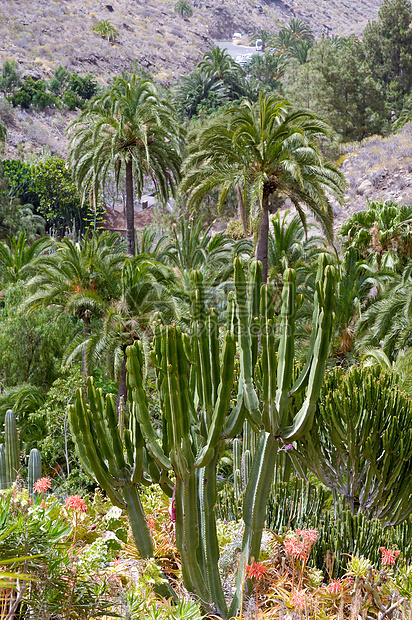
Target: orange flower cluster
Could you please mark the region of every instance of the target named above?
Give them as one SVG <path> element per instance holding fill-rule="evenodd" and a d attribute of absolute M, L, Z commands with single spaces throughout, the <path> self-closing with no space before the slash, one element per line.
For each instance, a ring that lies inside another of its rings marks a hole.
<path fill-rule="evenodd" d="M 254 578 L 257 580 L 259 580 L 265 576 L 267 572 L 267 567 L 261 563 L 253 561 L 251 565 L 247 565 L 246 570 L 247 576 L 250 578 Z"/>
<path fill-rule="evenodd" d="M 380 547 L 380 549 L 382 556 L 381 561 L 383 565 L 393 566 L 395 564 L 396 560 L 400 553 L 400 551 L 398 550 L 388 549 L 384 547 Z"/>
<path fill-rule="evenodd" d="M 86 512 L 87 510 L 87 506 L 85 500 L 78 495 L 73 495 L 71 496 L 70 496 L 66 499 L 65 504 L 66 508 L 72 508 L 77 511 L 82 512 Z"/>
<path fill-rule="evenodd" d="M 40 493 L 47 492 L 48 489 L 51 489 L 51 483 L 50 478 L 46 477 L 42 477 L 44 478 L 40 478 L 33 484 L 34 491 Z"/>
<path fill-rule="evenodd" d="M 311 548 L 316 542 L 318 538 L 318 530 L 299 530 L 299 529 L 295 531 L 295 535 L 286 537 L 283 544 L 288 554 L 294 558 L 303 560 L 309 557 Z"/>
<path fill-rule="evenodd" d="M 292 596 L 290 600 L 291 604 L 293 605 L 295 609 L 299 610 L 304 609 L 306 601 L 306 595 L 304 590 L 297 590 Z"/>

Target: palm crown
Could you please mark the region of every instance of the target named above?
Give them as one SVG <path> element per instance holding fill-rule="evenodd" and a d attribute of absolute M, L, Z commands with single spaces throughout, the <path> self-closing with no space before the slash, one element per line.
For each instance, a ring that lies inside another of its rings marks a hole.
<path fill-rule="evenodd" d="M 220 187 L 219 206 L 223 205 L 229 192 L 237 186 L 241 188 L 251 207 L 257 204 L 260 223 L 256 255 L 263 264 L 263 278 L 267 278 L 267 264 L 269 221 L 269 199 L 281 193 L 291 199 L 304 223 L 306 219 L 302 204 L 306 205 L 320 222 L 329 241 L 333 236 L 333 211 L 326 191 L 342 203 L 345 180 L 336 167 L 322 156 L 316 138 L 330 138 L 331 131 L 327 124 L 307 110 L 291 111 L 289 102 L 279 102 L 274 95 L 268 96 L 261 95 L 257 104 L 246 101 L 239 107 L 229 109 L 192 140 L 184 167 L 185 177 L 181 185 L 181 191 L 189 193 L 189 208 L 197 207 L 206 194 L 216 187 Z"/>
<path fill-rule="evenodd" d="M 182 134 L 171 107 L 167 102 L 161 101 L 154 85 L 149 81 L 133 75 L 126 79 L 118 78 L 108 92 L 94 99 L 89 108 L 79 115 L 69 126 L 69 161 L 74 173 L 75 180 L 82 192 L 83 199 L 90 192 L 96 202 L 100 187 L 113 172 L 118 186 L 121 170 L 125 167 L 126 179 L 127 250 L 129 254 L 135 254 L 134 229 L 134 190 L 140 199 L 144 189 L 145 177 L 151 177 L 161 201 L 166 202 L 169 196 L 174 194 L 180 177 L 181 149 Z"/>

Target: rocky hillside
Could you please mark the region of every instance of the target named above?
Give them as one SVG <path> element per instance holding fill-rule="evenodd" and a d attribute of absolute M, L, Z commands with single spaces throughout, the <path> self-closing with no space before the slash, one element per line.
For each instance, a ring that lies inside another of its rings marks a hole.
<path fill-rule="evenodd" d="M 181 74 L 189 71 L 215 39 L 226 40 L 236 31 L 253 33 L 262 28 L 275 32 L 280 24 L 295 16 L 307 21 L 318 35 L 324 32 L 340 34 L 360 33 L 368 20 L 375 18 L 380 4 L 378 0 L 192 0 L 194 12 L 190 20 L 183 20 L 174 10 L 175 0 L 9 0 L 0 3 L 0 62 L 9 57 L 17 60 L 25 73 L 37 77 L 48 77 L 59 63 L 80 73 L 93 73 L 104 81 L 124 69 L 129 70 L 137 65 L 151 71 L 162 84 L 168 85 Z M 120 35 L 113 44 L 91 31 L 93 25 L 108 19 Z"/>

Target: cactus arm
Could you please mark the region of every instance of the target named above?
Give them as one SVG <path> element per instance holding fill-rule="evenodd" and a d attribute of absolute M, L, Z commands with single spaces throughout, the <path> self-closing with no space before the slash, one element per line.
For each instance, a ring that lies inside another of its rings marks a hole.
<path fill-rule="evenodd" d="M 4 490 L 8 488 L 7 483 L 7 475 L 5 451 L 5 447 L 4 444 L 0 444 L 0 490 Z"/>
<path fill-rule="evenodd" d="M 262 349 L 260 361 L 261 367 L 263 399 L 262 420 L 263 425 L 266 431 L 276 435 L 278 431 L 279 419 L 279 413 L 276 405 L 277 377 L 277 361 L 275 343 L 275 330 L 273 301 L 268 286 L 264 285 L 261 289 L 261 303 L 260 307 L 261 321 L 261 341 Z"/>
<path fill-rule="evenodd" d="M 247 408 L 247 416 L 254 430 L 258 430 L 260 426 L 261 420 L 258 398 L 253 384 L 252 351 L 249 316 L 249 311 L 247 303 L 247 291 L 246 280 L 241 259 L 236 258 L 234 262 L 236 297 L 236 304 L 239 326 L 240 361 L 242 372 L 240 379 L 244 381 L 244 394 L 245 404 Z"/>
<path fill-rule="evenodd" d="M 234 357 L 235 351 L 235 341 L 233 332 L 227 332 L 221 370 L 221 375 L 217 399 L 212 420 L 210 427 L 206 444 L 202 449 L 195 463 L 195 467 L 205 467 L 213 457 L 216 446 L 220 439 L 230 401 L 231 392 L 233 383 Z"/>
<path fill-rule="evenodd" d="M 314 308 L 312 318 L 312 324 L 313 328 L 311 333 L 307 357 L 307 360 L 301 372 L 291 390 L 291 394 L 297 394 L 306 388 L 309 379 L 317 333 L 319 316 L 319 299 L 317 289 L 314 296 Z M 329 262 L 329 258 L 327 254 L 322 254 L 319 258 L 316 278 L 316 282 L 319 282 L 323 280 L 325 273 L 325 269 Z"/>
<path fill-rule="evenodd" d="M 218 567 L 218 563 L 220 555 L 216 527 L 216 515 L 214 510 L 216 502 L 216 468 L 219 457 L 219 451 L 215 450 L 214 456 L 207 466 L 199 470 L 198 476 L 201 525 L 201 538 L 204 550 L 206 579 L 211 599 L 216 604 L 217 612 L 222 618 L 227 618 L 227 608 Z"/>
<path fill-rule="evenodd" d="M 153 457 L 160 466 L 169 471 L 172 466 L 170 460 L 164 453 L 157 441 L 157 437 L 151 421 L 147 403 L 147 396 L 143 386 L 143 380 L 137 350 L 137 344 L 128 347 L 126 351 L 127 357 L 127 369 L 133 393 L 133 401 L 136 405 L 136 413 L 142 434 L 145 440 L 148 449 Z"/>
<path fill-rule="evenodd" d="M 6 471 L 8 488 L 10 487 L 16 479 L 20 469 L 20 456 L 18 434 L 15 415 L 12 410 L 7 410 L 5 416 L 5 443 Z"/>
<path fill-rule="evenodd" d="M 136 487 L 132 482 L 128 481 L 124 485 L 122 489 L 123 495 L 127 505 L 127 510 L 130 522 L 132 533 L 137 547 L 142 558 L 146 558 L 153 557 L 153 544 L 148 525 Z"/>
<path fill-rule="evenodd" d="M 81 437 L 81 433 L 78 421 L 78 416 L 75 411 L 72 415 L 71 408 L 74 405 L 68 407 L 68 418 L 70 430 L 71 434 L 74 439 L 75 449 L 76 452 L 82 467 L 85 472 L 90 478 L 94 480 L 96 479 L 86 454 L 84 443 L 81 441 L 77 441 L 77 437 Z"/>
<path fill-rule="evenodd" d="M 235 296 L 233 291 L 230 291 L 228 295 L 227 301 L 226 318 L 226 332 L 229 331 L 235 332 L 235 323 L 236 319 L 235 312 Z"/>
<path fill-rule="evenodd" d="M 251 268 L 251 278 L 249 288 L 249 313 L 250 323 L 252 327 L 251 334 L 252 372 L 255 367 L 258 358 L 259 338 L 259 334 L 258 323 L 254 320 L 259 316 L 260 302 L 260 298 L 262 282 L 262 263 L 259 261 L 253 261 Z"/>
<path fill-rule="evenodd" d="M 193 310 L 194 322 L 196 329 L 194 335 L 198 343 L 199 359 L 199 370 L 201 374 L 202 392 L 201 402 L 203 406 L 206 425 L 210 423 L 212 412 L 212 390 L 213 392 L 212 380 L 209 336 L 208 323 L 206 315 L 205 297 L 204 293 L 203 278 L 201 272 L 195 271 L 193 276 L 195 289 L 193 299 L 194 299 Z"/>
<path fill-rule="evenodd" d="M 246 417 L 247 409 L 245 403 L 244 404 L 243 392 L 240 391 L 240 383 L 237 402 L 235 407 L 227 419 L 226 425 L 224 431 L 224 438 L 233 438 L 237 436 L 241 431 Z"/>
<path fill-rule="evenodd" d="M 89 418 L 88 413 L 80 388 L 76 392 L 75 404 L 69 407 L 69 423 L 77 445 L 83 444 L 87 461 L 93 474 L 94 478 L 97 482 L 106 492 L 113 503 L 118 506 L 124 508 L 125 506 L 115 489 L 116 481 L 111 475 L 106 465 L 101 459 L 101 448 L 92 430 L 91 418 Z M 78 421 L 78 426 L 72 423 L 75 417 Z M 77 428 L 79 432 L 78 436 L 74 433 Z"/>
<path fill-rule="evenodd" d="M 284 283 L 282 294 L 281 323 L 281 337 L 279 345 L 278 358 L 277 381 L 277 390 L 275 404 L 279 414 L 279 425 L 281 429 L 288 422 L 289 403 L 289 395 L 293 370 L 294 360 L 294 333 L 296 285 L 295 287 L 296 273 L 293 269 L 286 269 L 283 275 Z"/>
<path fill-rule="evenodd" d="M 112 447 L 109 443 L 109 436 L 107 424 L 102 413 L 104 410 L 104 402 L 101 390 L 96 390 L 93 377 L 87 377 L 87 395 L 91 414 L 93 421 L 93 426 L 95 434 L 98 438 L 101 450 L 107 460 L 108 468 L 112 476 L 116 477 L 117 473 L 117 467 L 113 455 Z"/>
<path fill-rule="evenodd" d="M 211 368 L 212 390 L 213 399 L 212 404 L 214 408 L 218 395 L 218 390 L 221 376 L 220 369 L 219 346 L 219 330 L 217 314 L 216 310 L 213 308 L 209 316 L 209 344 Z"/>
<path fill-rule="evenodd" d="M 28 469 L 28 490 L 30 497 L 33 493 L 33 487 L 36 481 L 41 478 L 42 470 L 41 456 L 39 450 L 33 448 L 30 452 L 29 456 Z"/>
<path fill-rule="evenodd" d="M 239 559 L 239 566 L 236 576 L 236 590 L 229 611 L 228 618 L 235 617 L 240 608 L 242 586 L 246 578 L 246 567 L 253 557 L 257 562 L 259 558 L 261 538 L 266 516 L 266 507 L 273 481 L 273 474 L 277 456 L 277 441 L 268 433 L 263 430 L 260 434 L 257 448 L 243 502 L 243 516 L 245 523 L 245 528 L 242 543 L 242 549 Z M 246 587 L 246 591 L 250 590 L 250 583 Z"/>
<path fill-rule="evenodd" d="M 281 434 L 283 438 L 293 442 L 305 433 L 309 431 L 312 425 L 317 402 L 323 381 L 334 319 L 332 309 L 335 270 L 329 265 L 325 272 L 325 278 L 323 296 L 323 306 L 319 318 L 319 328 L 315 345 L 313 360 L 308 386 L 306 398 L 301 408 L 295 417 L 293 424 L 285 429 Z M 318 289 L 321 289 L 321 283 L 318 283 Z"/>
<path fill-rule="evenodd" d="M 106 418 L 113 448 L 113 452 L 119 473 L 125 475 L 127 479 L 130 477 L 130 472 L 126 472 L 127 466 L 123 452 L 123 445 L 120 436 L 116 412 L 116 407 L 113 396 L 112 394 L 108 394 L 106 398 Z"/>
<path fill-rule="evenodd" d="M 176 540 L 180 542 L 179 550 L 185 566 L 189 579 L 189 584 L 192 588 L 192 591 L 198 595 L 203 603 L 210 600 L 209 594 L 199 562 L 198 555 L 200 547 L 200 540 L 197 489 L 196 478 L 196 470 L 192 470 L 191 474 L 185 482 L 177 478 L 176 483 L 176 498 L 180 497 L 176 504 Z"/>

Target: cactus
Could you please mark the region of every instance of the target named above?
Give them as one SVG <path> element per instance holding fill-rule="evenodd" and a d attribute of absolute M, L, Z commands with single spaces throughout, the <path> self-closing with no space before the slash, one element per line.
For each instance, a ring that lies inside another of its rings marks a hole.
<path fill-rule="evenodd" d="M 6 473 L 6 488 L 9 488 L 15 480 L 20 470 L 20 459 L 19 442 L 15 416 L 13 410 L 7 410 L 5 417 L 5 451 Z"/>
<path fill-rule="evenodd" d="M 144 440 L 135 413 L 135 406 L 131 409 L 129 429 L 119 428 L 113 395 L 109 394 L 105 401 L 101 389 L 95 389 L 93 377 L 88 377 L 87 382 L 87 403 L 84 395 L 79 388 L 76 393 L 75 404 L 69 407 L 69 422 L 72 435 L 75 439 L 76 451 L 84 469 L 105 491 L 114 504 L 127 510 L 131 528 L 138 550 L 143 558 L 153 558 L 153 545 L 148 525 L 142 506 L 138 491 L 139 484 L 152 484 L 149 470 L 155 474 L 163 489 L 172 494 L 173 486 L 167 476 L 161 473 L 144 448 Z M 175 595 L 168 585 L 158 585 L 157 590 L 162 596 L 169 597 Z M 146 471 L 143 470 L 144 462 L 146 462 Z M 121 437 L 124 431 L 124 445 Z M 140 348 L 137 353 L 141 357 Z"/>
<path fill-rule="evenodd" d="M 345 372 L 340 367 L 327 374 L 317 413 L 318 422 L 313 428 L 311 434 L 300 438 L 298 442 L 298 449 L 293 456 L 297 466 L 303 463 L 327 486 L 345 497 L 353 514 L 363 511 L 367 517 L 380 519 L 385 525 L 395 525 L 406 519 L 412 512 L 412 496 L 409 480 L 412 463 L 412 400 L 398 390 L 398 376 L 383 371 L 378 367 L 354 367 Z"/>
<path fill-rule="evenodd" d="M 275 345 L 275 319 L 272 296 L 268 285 L 262 285 L 260 297 L 261 356 L 254 368 L 252 364 L 252 345 L 251 326 L 253 321 L 247 308 L 246 280 L 240 259 L 235 259 L 235 279 L 237 314 L 239 318 L 241 374 L 247 418 L 253 429 L 260 430 L 257 446 L 243 502 L 243 514 L 245 528 L 236 581 L 236 591 L 229 612 L 229 616 L 235 615 L 242 599 L 245 569 L 251 558 L 259 558 L 261 538 L 266 516 L 266 508 L 272 486 L 274 472 L 278 461 L 278 438 L 290 443 L 306 435 L 311 428 L 323 379 L 333 324 L 334 270 L 328 263 L 327 254 L 320 257 L 316 280 L 316 292 L 314 302 L 313 327 L 307 361 L 299 376 L 295 379 L 294 342 L 294 325 L 296 309 L 301 300 L 297 297 L 295 287 L 296 273 L 290 269 L 285 270 L 280 323 L 280 339 L 277 357 Z M 258 374 L 261 385 L 261 399 L 255 389 L 254 374 Z M 246 592 L 250 591 L 251 585 L 249 581 L 246 585 Z M 301 404 L 297 409 L 296 402 Z"/>
<path fill-rule="evenodd" d="M 277 356 L 274 330 L 276 322 L 271 295 L 267 286 L 262 287 L 261 264 L 252 265 L 252 279 L 247 283 L 242 261 L 235 259 L 235 296 L 229 295 L 226 324 L 221 352 L 216 311 L 207 311 L 202 276 L 198 271 L 193 273 L 192 315 L 191 334 L 183 334 L 178 326 L 164 326 L 156 319 L 151 361 L 156 371 L 156 383 L 162 414 L 162 437 L 158 436 L 153 426 L 143 379 L 143 360 L 140 342 L 127 348 L 127 380 L 130 411 L 130 428 L 125 433 L 123 450 L 114 409 L 113 398 L 109 395 L 104 403 L 101 391 L 94 389 L 93 380 L 88 379 L 88 406 L 81 391 L 77 392 L 75 405 L 70 408 L 70 423 L 79 456 L 85 468 L 106 491 L 113 501 L 127 506 L 133 534 L 140 553 L 148 558 L 153 552 L 146 521 L 139 503 L 137 484 L 154 481 L 170 491 L 169 471 L 173 470 L 175 479 L 176 543 L 180 553 L 183 578 L 187 589 L 198 596 L 206 611 L 226 618 L 235 616 L 239 609 L 245 567 L 253 556 L 258 559 L 268 500 L 278 460 L 278 439 L 296 440 L 310 429 L 323 376 L 331 331 L 333 290 L 333 270 L 323 258 L 318 271 L 313 328 L 309 360 L 296 381 L 293 354 L 293 330 L 296 303 L 295 274 L 292 270 L 285 271 L 281 323 L 281 339 Z M 228 610 L 218 569 L 219 551 L 216 528 L 216 471 L 219 458 L 227 439 L 234 439 L 235 478 L 237 494 L 241 495 L 241 473 L 247 481 L 243 502 L 245 533 L 237 578 L 237 591 Z M 239 373 L 234 382 L 235 356 L 237 347 L 239 354 Z M 236 438 L 243 432 L 244 455 L 240 465 L 240 440 Z M 300 405 L 293 417 L 293 402 Z"/>
<path fill-rule="evenodd" d="M 0 490 L 4 490 L 8 488 L 7 484 L 6 465 L 5 448 L 4 444 L 0 444 Z"/>
<path fill-rule="evenodd" d="M 32 496 L 33 492 L 34 485 L 39 478 L 41 478 L 42 470 L 41 454 L 38 449 L 34 448 L 30 452 L 29 456 L 28 469 L 28 491 L 30 496 Z"/>

